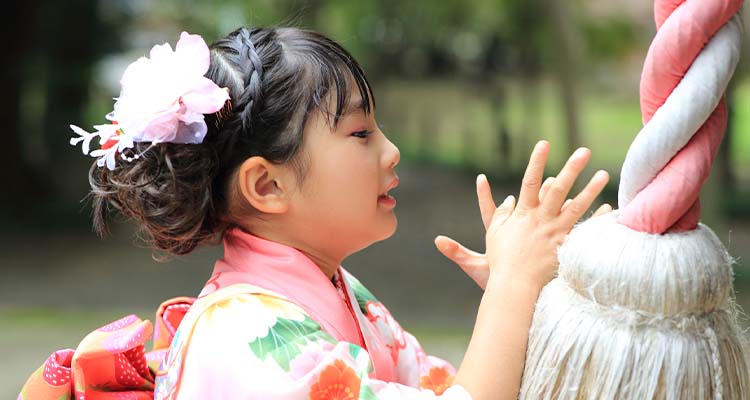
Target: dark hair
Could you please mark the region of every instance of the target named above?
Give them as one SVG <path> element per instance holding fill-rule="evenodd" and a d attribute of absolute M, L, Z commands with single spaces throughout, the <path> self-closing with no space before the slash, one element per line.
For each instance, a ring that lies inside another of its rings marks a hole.
<path fill-rule="evenodd" d="M 206 76 L 218 85 L 229 89 L 231 108 L 206 116 L 208 131 L 202 144 L 185 144 L 163 143 L 154 146 L 132 162 L 120 162 L 113 171 L 92 165 L 89 174 L 93 204 L 93 226 L 99 235 L 106 235 L 109 215 L 115 209 L 139 224 L 140 236 L 152 247 L 163 252 L 166 256 L 187 254 L 200 244 L 215 243 L 234 222 L 228 214 L 229 183 L 236 168 L 249 157 L 261 156 L 274 163 L 291 163 L 300 179 L 304 178 L 305 164 L 298 154 L 306 121 L 313 110 L 320 109 L 326 113 L 330 126 L 335 127 L 349 101 L 355 85 L 362 97 L 361 108 L 368 114 L 374 101 L 370 86 L 361 68 L 349 53 L 334 41 L 316 32 L 295 28 L 240 28 L 210 45 L 210 66 Z M 151 143 L 141 142 L 126 151 L 126 155 L 142 153 Z"/>

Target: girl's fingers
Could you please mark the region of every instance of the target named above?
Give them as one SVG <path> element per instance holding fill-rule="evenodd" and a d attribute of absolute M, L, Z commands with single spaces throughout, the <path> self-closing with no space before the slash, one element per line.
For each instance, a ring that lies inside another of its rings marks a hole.
<path fill-rule="evenodd" d="M 539 195 L 539 199 L 540 203 L 544 201 L 543 200 L 551 184 L 554 182 L 555 178 L 553 177 L 547 177 L 549 178 L 545 179 L 540 189 Z"/>
<path fill-rule="evenodd" d="M 585 148 L 578 148 L 570 157 L 561 171 L 550 186 L 541 205 L 543 215 L 550 219 L 558 216 L 565 200 L 573 185 L 590 158 L 591 152 Z"/>
<path fill-rule="evenodd" d="M 486 257 L 482 254 L 471 250 L 465 247 L 453 239 L 442 235 L 435 238 L 435 244 L 437 248 L 442 254 L 465 270 L 472 270 L 478 268 L 488 267 Z"/>
<path fill-rule="evenodd" d="M 477 178 L 476 186 L 478 203 L 483 224 L 487 230 L 492 220 L 496 207 L 488 180 L 484 174 L 480 174 Z"/>
<path fill-rule="evenodd" d="M 542 140 L 536 144 L 532 153 L 523 178 L 517 207 L 521 210 L 528 210 L 536 208 L 539 204 L 539 194 L 547 158 L 549 151 L 549 142 Z"/>
<path fill-rule="evenodd" d="M 609 179 L 609 174 L 605 171 L 601 170 L 596 172 L 584 189 L 569 204 L 561 214 L 561 222 L 571 227 L 579 220 L 601 192 L 606 185 Z"/>
<path fill-rule="evenodd" d="M 486 287 L 490 272 L 487 257 L 483 254 L 475 252 L 466 248 L 459 243 L 452 239 L 444 236 L 438 236 L 435 240 L 436 246 L 440 252 L 455 263 L 484 290 Z"/>

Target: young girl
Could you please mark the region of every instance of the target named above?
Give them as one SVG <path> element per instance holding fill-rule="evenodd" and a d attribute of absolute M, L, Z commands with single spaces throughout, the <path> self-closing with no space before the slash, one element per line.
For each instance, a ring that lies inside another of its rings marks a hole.
<path fill-rule="evenodd" d="M 459 399 L 516 398 L 520 384 L 528 332 L 537 295 L 556 271 L 556 248 L 606 184 L 607 174 L 600 170 L 577 197 L 565 203 L 567 194 L 591 155 L 585 148 L 575 152 L 557 177 L 541 184 L 549 145 L 538 142 L 531 156 L 517 203 L 511 195 L 496 209 L 486 178 L 480 176 L 477 183 L 481 212 L 486 228 L 486 255 L 470 252 L 451 239 L 440 237 L 435 241 L 443 253 L 460 263 L 485 290 L 470 343 L 458 372 L 443 360 L 426 355 L 415 338 L 400 327 L 386 308 L 340 264 L 347 256 L 394 234 L 396 200 L 388 193 L 400 183 L 394 170 L 400 153 L 377 126 L 373 92 L 360 66 L 339 44 L 317 33 L 293 28 L 241 28 L 207 47 L 200 37 L 183 33 L 174 51 L 167 45 L 155 46 L 150 55 L 129 66 L 122 80 L 123 87 L 108 125 L 99 125 L 93 134 L 74 127 L 87 154 L 90 141 L 98 135 L 102 147 L 90 153 L 98 159 L 90 172 L 97 231 L 106 231 L 106 216 L 112 207 L 136 221 L 156 249 L 179 256 L 221 237 L 225 252 L 199 296 L 181 322 L 156 378 L 155 399 Z"/>

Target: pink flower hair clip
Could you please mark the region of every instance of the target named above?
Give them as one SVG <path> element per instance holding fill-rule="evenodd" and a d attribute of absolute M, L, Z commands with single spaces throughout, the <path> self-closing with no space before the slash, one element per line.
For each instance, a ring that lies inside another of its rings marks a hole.
<path fill-rule="evenodd" d="M 202 142 L 207 132 L 204 114 L 214 113 L 222 109 L 229 98 L 228 90 L 220 87 L 203 75 L 208 71 L 210 60 L 209 48 L 200 36 L 182 32 L 173 52 L 169 43 L 154 46 L 149 53 L 150 58 L 142 57 L 129 65 L 121 78 L 121 92 L 114 105 L 114 110 L 105 116 L 112 123 L 94 126 L 95 132 L 88 132 L 73 124 L 69 127 L 80 136 L 69 139 L 72 146 L 82 143 L 82 152 L 96 158 L 98 167 L 106 166 L 114 171 L 117 153 L 128 162 L 138 158 L 140 154 L 129 157 L 123 154 L 123 150 L 134 147 L 134 142 L 151 142 L 152 146 L 163 142 L 196 144 Z M 98 135 L 100 148 L 90 152 L 90 142 Z"/>

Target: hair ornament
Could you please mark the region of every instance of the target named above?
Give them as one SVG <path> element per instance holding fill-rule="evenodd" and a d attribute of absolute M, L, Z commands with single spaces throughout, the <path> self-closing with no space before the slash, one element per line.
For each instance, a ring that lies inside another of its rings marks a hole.
<path fill-rule="evenodd" d="M 174 50 L 168 43 L 153 46 L 148 57 L 142 57 L 129 65 L 121 78 L 121 92 L 114 105 L 114 110 L 105 116 L 112 123 L 94 126 L 95 132 L 88 132 L 75 125 L 70 125 L 71 129 L 80 136 L 69 139 L 72 146 L 82 143 L 82 152 L 96 158 L 98 167 L 106 165 L 108 169 L 114 170 L 117 153 L 126 161 L 137 159 L 139 154 L 130 157 L 123 154 L 124 149 L 133 147 L 135 142 L 149 142 L 153 145 L 164 142 L 197 144 L 202 142 L 207 132 L 204 114 L 212 114 L 222 109 L 229 98 L 228 90 L 220 87 L 204 76 L 208 70 L 210 61 L 210 50 L 201 36 L 182 32 Z M 90 143 L 97 136 L 100 148 L 90 152 Z"/>
<path fill-rule="evenodd" d="M 217 130 L 220 129 L 223 124 L 232 114 L 232 103 L 230 98 L 226 102 L 221 109 L 216 112 L 216 117 L 214 123 Z"/>

